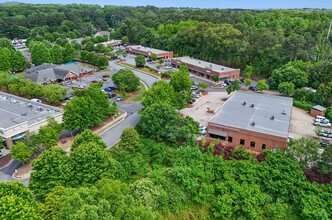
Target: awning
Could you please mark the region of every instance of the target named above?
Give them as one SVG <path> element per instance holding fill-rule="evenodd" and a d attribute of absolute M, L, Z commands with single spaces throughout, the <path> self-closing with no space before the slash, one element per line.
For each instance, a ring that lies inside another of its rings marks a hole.
<path fill-rule="evenodd" d="M 227 132 L 223 132 L 216 129 L 208 129 L 208 133 L 211 134 L 220 136 L 225 137 L 227 136 Z"/>

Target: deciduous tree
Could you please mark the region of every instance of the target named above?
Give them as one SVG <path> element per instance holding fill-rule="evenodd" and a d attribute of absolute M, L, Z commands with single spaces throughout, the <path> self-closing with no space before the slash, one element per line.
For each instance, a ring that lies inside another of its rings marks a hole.
<path fill-rule="evenodd" d="M 278 89 L 279 93 L 286 96 L 291 96 L 293 95 L 295 91 L 295 87 L 293 83 L 291 82 L 283 82 L 279 84 Z"/>
<path fill-rule="evenodd" d="M 11 153 L 11 155 L 14 160 L 18 160 L 24 162 L 24 163 L 28 161 L 31 157 L 32 156 L 32 152 L 26 143 L 22 142 L 16 142 L 12 147 L 10 151 Z"/>
<path fill-rule="evenodd" d="M 144 67 L 146 63 L 145 57 L 143 55 L 139 55 L 135 57 L 136 68 L 137 67 Z"/>

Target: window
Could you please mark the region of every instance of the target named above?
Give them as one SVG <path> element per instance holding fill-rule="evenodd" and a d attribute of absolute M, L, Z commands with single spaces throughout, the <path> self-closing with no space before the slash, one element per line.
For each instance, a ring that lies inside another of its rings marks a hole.
<path fill-rule="evenodd" d="M 266 149 L 266 144 L 262 144 L 262 150 Z"/>
<path fill-rule="evenodd" d="M 232 137 L 228 137 L 228 142 L 232 143 L 232 139 L 233 141 Z"/>
<path fill-rule="evenodd" d="M 244 139 L 240 139 L 240 145 L 244 146 L 245 142 L 245 140 Z"/>
<path fill-rule="evenodd" d="M 252 142 L 250 142 L 250 147 L 254 148 L 255 146 L 255 142 L 250 141 Z"/>

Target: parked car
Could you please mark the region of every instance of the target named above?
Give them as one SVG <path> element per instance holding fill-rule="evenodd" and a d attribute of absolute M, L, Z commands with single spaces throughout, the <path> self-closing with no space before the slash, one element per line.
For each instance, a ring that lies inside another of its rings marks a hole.
<path fill-rule="evenodd" d="M 195 93 L 196 94 L 192 94 L 192 97 L 195 98 L 200 98 L 200 95 Z"/>
<path fill-rule="evenodd" d="M 321 141 L 320 144 L 321 147 L 326 147 L 331 144 L 329 142 Z"/>
<path fill-rule="evenodd" d="M 331 123 L 326 123 L 318 122 L 314 122 L 313 125 L 317 126 L 318 125 L 322 127 L 332 128 L 331 127 Z"/>
<path fill-rule="evenodd" d="M 199 130 L 206 130 L 206 127 L 202 125 L 199 125 Z"/>
<path fill-rule="evenodd" d="M 249 88 L 248 86 L 249 90 L 256 91 L 257 91 L 257 90 L 256 86 L 249 86 Z"/>
<path fill-rule="evenodd" d="M 116 101 L 117 100 L 118 101 L 122 101 L 124 99 L 121 97 L 117 97 Z"/>
<path fill-rule="evenodd" d="M 36 102 L 40 103 L 43 102 L 39 99 L 33 98 L 35 99 L 31 99 L 32 102 Z"/>
<path fill-rule="evenodd" d="M 116 94 L 112 93 L 108 93 L 108 98 L 112 98 L 116 97 Z"/>
<path fill-rule="evenodd" d="M 325 118 L 323 119 L 314 119 L 314 122 L 329 123 L 331 122 L 327 119 Z"/>
<path fill-rule="evenodd" d="M 197 86 L 193 85 L 191 86 L 191 90 L 197 90 L 199 88 Z"/>
<path fill-rule="evenodd" d="M 207 131 L 205 130 L 200 130 L 200 132 L 202 135 L 206 135 Z"/>

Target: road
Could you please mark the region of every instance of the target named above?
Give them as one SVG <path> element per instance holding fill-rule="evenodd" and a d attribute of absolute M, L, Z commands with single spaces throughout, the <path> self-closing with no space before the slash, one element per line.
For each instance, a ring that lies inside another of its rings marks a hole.
<path fill-rule="evenodd" d="M 150 87 L 152 86 L 154 82 L 158 81 L 158 79 L 147 74 L 145 74 L 141 72 L 133 70 L 132 70 L 135 74 L 136 75 L 143 81 L 147 83 Z M 120 65 L 116 64 L 117 60 L 114 60 L 109 62 L 109 66 L 110 66 L 114 69 L 118 70 L 123 69 L 125 69 L 126 68 Z"/>

